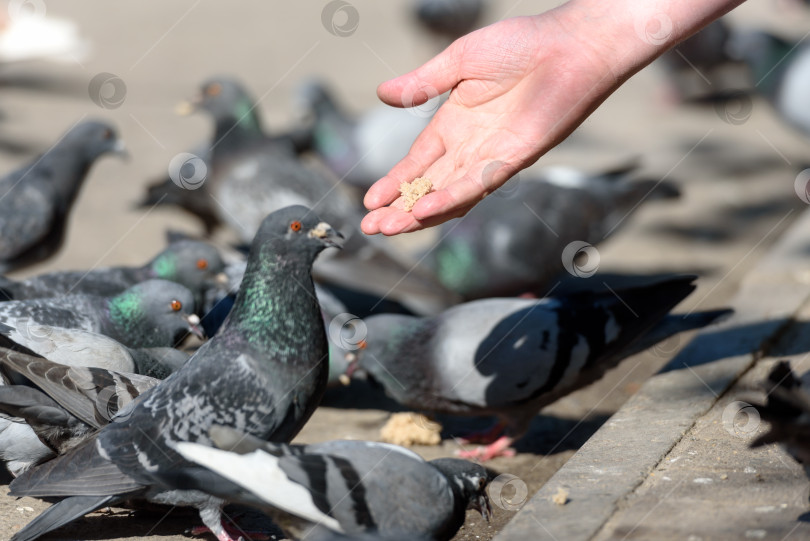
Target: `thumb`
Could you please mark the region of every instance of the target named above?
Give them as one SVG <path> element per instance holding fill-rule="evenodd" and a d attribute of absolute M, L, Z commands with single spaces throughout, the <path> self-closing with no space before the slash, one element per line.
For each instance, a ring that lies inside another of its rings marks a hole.
<path fill-rule="evenodd" d="M 406 74 L 380 84 L 377 90 L 378 97 L 385 103 L 397 107 L 412 107 L 421 105 L 431 99 L 452 89 L 461 79 L 461 61 L 464 37 L 453 43 L 441 53 L 420 67 Z"/>

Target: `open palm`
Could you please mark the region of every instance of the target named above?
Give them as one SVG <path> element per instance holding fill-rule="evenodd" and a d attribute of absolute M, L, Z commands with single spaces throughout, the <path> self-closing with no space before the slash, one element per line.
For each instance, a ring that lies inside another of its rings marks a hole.
<path fill-rule="evenodd" d="M 398 107 L 417 105 L 438 94 L 451 90 L 449 97 L 400 163 L 368 190 L 364 203 L 371 212 L 363 219 L 363 232 L 390 235 L 422 229 L 464 214 L 482 199 L 566 137 L 620 82 L 591 46 L 580 44 L 554 10 L 537 17 L 524 17 L 505 20 L 470 34 L 453 43 L 447 50 L 418 69 L 381 85 L 377 93 L 384 102 Z M 403 210 L 398 186 L 421 176 L 429 177 L 435 190 L 419 200 L 410 213 Z"/>

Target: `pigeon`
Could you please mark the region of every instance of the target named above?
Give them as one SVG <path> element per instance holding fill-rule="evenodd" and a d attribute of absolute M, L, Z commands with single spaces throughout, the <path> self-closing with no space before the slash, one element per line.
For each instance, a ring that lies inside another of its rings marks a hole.
<path fill-rule="evenodd" d="M 112 127 L 103 122 L 87 121 L 75 125 L 57 141 L 49 150 L 29 164 L 0 178 L 0 274 L 45 260 L 55 254 L 63 243 L 69 211 L 93 162 L 105 153 L 123 154 L 123 146 Z"/>
<path fill-rule="evenodd" d="M 0 302 L 0 324 L 19 330 L 23 326 L 30 330 L 32 324 L 47 325 L 95 332 L 110 337 L 130 348 L 159 347 L 169 347 L 179 343 L 190 333 L 203 337 L 198 327 L 199 319 L 193 312 L 194 300 L 190 292 L 183 285 L 164 280 L 153 279 L 137 284 L 114 296 L 104 297 L 93 295 L 69 295 L 53 298 Z"/>
<path fill-rule="evenodd" d="M 306 539 L 311 528 L 317 524 L 341 534 L 352 535 L 375 534 L 378 539 L 398 539 L 408 534 L 439 541 L 450 540 L 464 523 L 467 509 L 476 509 L 489 521 L 491 511 L 486 491 L 490 473 L 482 466 L 462 459 L 442 458 L 427 462 L 412 451 L 390 444 L 364 441 L 344 440 L 293 446 L 270 444 L 229 428 L 214 426 L 210 429 L 211 440 L 222 450 L 197 443 L 179 443 L 176 450 L 186 459 L 205 468 L 168 472 L 179 488 L 190 487 L 262 509 L 293 539 Z"/>
<path fill-rule="evenodd" d="M 246 273 L 231 313 L 218 334 L 202 345 L 182 368 L 126 406 L 89 439 L 52 460 L 23 473 L 10 484 L 10 494 L 40 497 L 64 497 L 12 537 L 16 541 L 29 541 L 98 508 L 131 499 L 145 499 L 151 502 L 198 508 L 202 521 L 220 541 L 233 539 L 221 521 L 222 499 L 197 491 L 174 490 L 159 479 L 161 474 L 187 464 L 175 450 L 177 443 L 185 441 L 209 444 L 208 429 L 215 424 L 228 426 L 267 441 L 289 442 L 310 417 L 326 390 L 328 346 L 311 276 L 312 263 L 324 248 L 340 245 L 340 234 L 306 207 L 289 206 L 266 217 L 251 247 Z"/>
<path fill-rule="evenodd" d="M 217 168 L 229 160 L 230 155 L 241 153 L 244 149 L 265 146 L 284 149 L 295 154 L 309 150 L 311 146 L 311 128 L 298 128 L 287 133 L 278 135 L 266 135 L 261 126 L 261 119 L 256 102 L 240 82 L 230 77 L 215 77 L 203 83 L 200 92 L 193 98 L 179 105 L 178 114 L 187 115 L 199 109 L 206 109 L 215 119 L 215 130 L 212 140 L 198 145 L 188 153 L 201 161 L 197 165 L 206 168 L 205 182 L 200 189 L 184 189 L 178 178 L 169 177 L 151 183 L 144 198 L 137 204 L 136 208 L 150 208 L 156 206 L 177 206 L 199 219 L 209 237 L 222 223 L 221 216 L 207 186 Z M 175 175 L 186 174 L 178 170 Z"/>
<path fill-rule="evenodd" d="M 313 79 L 299 86 L 296 97 L 304 116 L 313 123 L 313 148 L 330 170 L 340 179 L 358 191 L 364 192 L 375 182 L 384 176 L 402 159 L 407 155 L 412 144 L 429 122 L 432 114 L 415 114 L 413 110 L 381 106 L 374 108 L 359 117 L 354 117 L 346 112 L 324 81 Z M 435 102 L 420 106 L 419 112 L 433 110 Z"/>
<path fill-rule="evenodd" d="M 426 29 L 432 33 L 442 38 L 449 43 L 478 28 L 485 8 L 485 0 L 414 0 L 413 5 L 415 19 Z"/>
<path fill-rule="evenodd" d="M 600 293 L 582 292 L 556 298 L 541 299 L 501 298 L 484 299 L 460 304 L 430 319 L 398 315 L 376 315 L 366 319 L 365 346 L 349 353 L 355 357 L 349 372 L 360 370 L 383 386 L 387 394 L 404 406 L 426 411 L 466 416 L 497 416 L 498 424 L 488 435 L 492 445 L 464 452 L 462 456 L 483 460 L 515 453 L 508 447 L 527 431 L 530 422 L 539 410 L 559 398 L 598 379 L 610 368 L 629 355 L 654 345 L 645 335 L 660 340 L 668 337 L 654 328 L 662 324 L 670 334 L 706 325 L 729 312 L 725 310 L 677 317 L 677 321 L 667 320 L 668 312 L 695 289 L 693 276 L 683 276 L 645 286 Z"/>
<path fill-rule="evenodd" d="M 750 447 L 758 447 L 772 443 L 780 443 L 795 460 L 805 466 L 805 471 L 810 475 L 810 415 L 810 393 L 808 393 L 808 374 L 803 375 L 800 379 L 792 370 L 788 361 L 780 361 L 772 369 L 762 387 L 767 393 L 767 400 L 765 404 L 753 404 L 762 419 L 770 423 L 770 429 L 752 442 Z"/>
<path fill-rule="evenodd" d="M 155 378 L 163 379 L 178 369 L 186 362 L 190 355 L 186 352 L 170 347 L 155 347 L 129 348 L 107 336 L 82 329 L 68 328 L 37 324 L 31 320 L 23 318 L 15 321 L 0 322 L 0 334 L 12 342 L 4 344 L 10 348 L 44 357 L 55 363 L 76 367 L 97 367 L 120 372 L 130 372 Z"/>
<path fill-rule="evenodd" d="M 14 300 L 26 300 L 74 294 L 88 294 L 100 296 L 110 296 L 115 295 L 136 284 L 151 279 L 161 279 L 176 282 L 186 287 L 193 293 L 196 307 L 202 307 L 205 295 L 212 289 L 223 288 L 227 285 L 227 277 L 224 273 L 225 264 L 216 247 L 204 242 L 189 240 L 173 242 L 145 265 L 137 267 L 115 267 L 95 269 L 84 271 L 59 271 L 38 275 L 17 282 L 0 276 L 0 298 L 5 297 Z"/>
<path fill-rule="evenodd" d="M 217 138 L 212 150 L 211 162 L 206 177 L 195 191 L 201 193 L 211 203 L 219 220 L 232 228 L 243 242 L 249 243 L 266 215 L 287 205 L 300 204 L 309 207 L 346 237 L 343 250 L 320 258 L 314 269 L 316 279 L 349 287 L 368 289 L 381 296 L 391 296 L 414 305 L 416 312 L 434 312 L 454 302 L 450 293 L 440 286 L 428 273 L 414 270 L 414 262 L 394 249 L 385 239 L 366 237 L 360 233 L 361 214 L 350 196 L 322 169 L 304 164 L 290 147 L 263 136 L 242 112 L 247 103 L 235 112 L 232 107 L 234 90 L 227 80 L 217 78 L 205 82 L 191 106 L 195 110 L 205 111 L 213 119 Z"/>
<path fill-rule="evenodd" d="M 15 477 L 34 466 L 66 452 L 88 438 L 113 418 L 116 413 L 142 393 L 158 384 L 160 379 L 144 375 L 116 371 L 85 365 L 68 366 L 22 352 L 0 348 L 0 459 L 5 460 L 9 470 Z"/>
<path fill-rule="evenodd" d="M 740 62 L 729 54 L 728 45 L 732 35 L 732 30 L 723 18 L 716 20 L 697 33 L 683 41 L 673 48 L 666 51 L 660 58 L 659 62 L 665 67 L 679 100 L 705 100 L 722 91 L 724 81 L 730 74 L 726 73 L 730 67 L 737 66 Z"/>
<path fill-rule="evenodd" d="M 571 242 L 581 242 L 593 245 L 611 235 L 642 202 L 648 199 L 678 197 L 680 191 L 669 183 L 650 180 L 630 181 L 626 178 L 635 165 L 631 164 L 594 176 L 574 169 L 561 167 L 547 168 L 540 177 L 514 177 L 498 190 L 474 207 L 466 216 L 447 222 L 440 227 L 436 244 L 423 256 L 424 265 L 432 271 L 444 286 L 467 300 L 530 293 L 541 296 L 546 294 L 553 281 L 565 268 L 564 253 Z"/>
<path fill-rule="evenodd" d="M 737 31 L 731 38 L 728 46 L 732 56 L 745 62 L 750 70 L 752 82 L 757 91 L 761 93 L 784 121 L 805 135 L 810 135 L 810 112 L 805 104 L 806 97 L 810 91 L 810 46 L 805 43 L 796 43 L 788 39 L 763 31 Z M 741 110 L 739 114 L 750 114 L 750 110 Z"/>

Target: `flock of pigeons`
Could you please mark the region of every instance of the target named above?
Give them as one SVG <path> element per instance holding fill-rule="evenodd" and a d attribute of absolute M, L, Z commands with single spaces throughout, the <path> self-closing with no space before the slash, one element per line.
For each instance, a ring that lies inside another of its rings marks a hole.
<path fill-rule="evenodd" d="M 389 109 L 349 116 L 326 85 L 312 80 L 298 94 L 312 116 L 305 125 L 285 134 L 266 134 L 251 96 L 237 80 L 219 77 L 206 81 L 185 108 L 205 112 L 213 119 L 214 135 L 147 190 L 142 206 L 173 205 L 197 216 L 207 233 L 228 226 L 244 244 L 227 254 L 203 240 L 177 237 L 143 266 L 52 272 L 17 281 L 0 276 L 0 458 L 14 477 L 9 494 L 47 499 L 55 503 L 11 538 L 16 541 L 31 541 L 96 509 L 144 502 L 196 508 L 204 525 L 221 541 L 245 534 L 221 517 L 224 505 L 236 502 L 261 509 L 293 539 L 313 535 L 318 539 L 451 539 L 462 525 L 469 508 L 491 515 L 486 486 L 495 474 L 479 463 L 515 453 L 511 447 L 542 407 L 597 379 L 623 359 L 678 333 L 708 325 L 731 311 L 721 310 L 674 315 L 669 312 L 694 290 L 695 276 L 676 276 L 605 292 L 586 291 L 543 297 L 567 264 L 561 254 L 573 241 L 594 244 L 610 236 L 643 201 L 679 197 L 674 185 L 633 178 L 634 164 L 594 176 L 563 167 L 512 180 L 464 217 L 442 226 L 434 248 L 413 258 L 382 239 L 359 234 L 362 210 L 356 197 L 400 159 L 428 119 Z M 0 270 L 7 273 L 46 259 L 62 245 L 68 213 L 95 159 L 123 148 L 114 128 L 103 122 L 82 122 L 68 131 L 41 157 L 0 179 Z M 327 388 L 350 377 L 371 378 L 401 405 L 426 412 L 498 418 L 495 427 L 466 439 L 487 444 L 449 458 L 426 461 L 406 448 L 377 442 L 340 440 L 308 445 L 289 444 L 320 403 Z M 774 429 L 759 442 L 803 439 L 810 402 L 788 366 L 778 365 L 771 377 L 777 387 L 763 413 Z M 376 145 L 377 126 L 396 123 L 401 144 Z M 181 349 L 190 335 L 197 336 L 199 348 Z M 450 16 L 452 34 L 463 19 Z M 776 73 L 789 74 L 788 61 Z"/>

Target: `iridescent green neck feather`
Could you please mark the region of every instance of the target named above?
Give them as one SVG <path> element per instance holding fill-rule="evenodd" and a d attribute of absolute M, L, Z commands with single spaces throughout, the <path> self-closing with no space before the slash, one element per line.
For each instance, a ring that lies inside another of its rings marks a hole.
<path fill-rule="evenodd" d="M 154 277 L 173 281 L 177 273 L 176 259 L 173 254 L 169 253 L 159 254 L 152 262 L 151 267 L 154 274 Z"/>
<path fill-rule="evenodd" d="M 141 304 L 139 295 L 135 292 L 130 291 L 126 291 L 110 299 L 108 304 L 109 308 L 110 319 L 114 326 L 122 332 L 126 332 L 127 329 L 132 327 L 143 315 L 143 308 Z"/>

